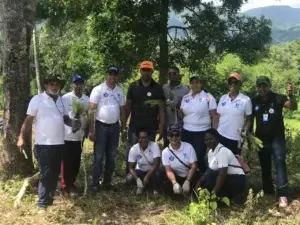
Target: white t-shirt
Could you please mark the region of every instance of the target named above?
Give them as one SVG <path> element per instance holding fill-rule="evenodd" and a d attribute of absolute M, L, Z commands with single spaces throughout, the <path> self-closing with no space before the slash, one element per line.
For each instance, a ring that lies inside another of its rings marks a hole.
<path fill-rule="evenodd" d="M 56 102 L 49 96 L 44 92 L 44 93 L 34 96 L 31 100 L 28 107 L 27 115 L 34 116 L 36 120 L 35 123 L 35 145 L 59 145 L 64 144 L 64 118 L 63 120 L 64 115 L 68 115 L 66 108 L 66 104 L 65 104 L 60 96 Z"/>
<path fill-rule="evenodd" d="M 183 178 L 187 177 L 189 172 L 189 168 L 188 168 L 179 161 L 172 153 L 172 152 L 183 162 L 187 165 L 190 166 L 192 163 L 197 162 L 197 159 L 195 151 L 191 144 L 185 142 L 181 142 L 180 150 L 174 151 L 171 145 L 163 150 L 162 155 L 162 162 L 164 166 L 170 166 L 172 170 L 173 170 L 175 174 Z"/>
<path fill-rule="evenodd" d="M 160 150 L 160 149 L 157 143 L 150 141 L 148 145 L 148 147 L 142 154 L 139 143 L 134 145 L 130 150 L 128 160 L 128 162 L 135 163 L 137 163 L 136 168 L 136 169 L 140 170 L 144 172 L 148 172 L 151 169 L 155 158 L 160 157 L 161 157 Z M 146 158 L 144 156 L 145 154 Z"/>
<path fill-rule="evenodd" d="M 105 82 L 104 82 L 93 89 L 91 94 L 90 97 L 90 102 L 96 104 L 97 104 L 96 120 L 100 121 L 107 124 L 113 124 L 119 121 L 120 117 L 120 106 L 123 106 L 125 103 L 123 90 L 118 86 L 116 85 L 114 89 L 109 88 Z"/>
<path fill-rule="evenodd" d="M 218 128 L 218 132 L 223 136 L 229 139 L 234 140 L 239 140 L 240 136 L 239 133 L 239 129 L 242 129 L 244 125 L 245 121 L 245 116 L 248 116 L 252 114 L 252 106 L 251 99 L 247 96 L 241 93 L 239 93 L 239 94 L 232 102 L 228 94 L 222 96 L 219 102 L 217 109 L 217 111 L 220 115 L 219 123 Z"/>
<path fill-rule="evenodd" d="M 231 174 L 244 175 L 244 172 L 242 168 L 238 168 L 234 167 L 233 166 L 237 166 L 240 167 L 240 165 L 237 159 L 232 152 L 232 151 L 225 147 L 221 144 L 218 144 L 214 151 L 210 150 L 208 153 L 208 160 L 209 168 L 213 170 L 217 170 L 221 168 L 227 167 L 227 174 Z M 232 166 L 229 165 L 234 165 Z"/>
<path fill-rule="evenodd" d="M 215 98 L 210 94 L 203 91 L 202 90 L 199 94 L 193 97 L 191 92 L 183 97 L 181 104 L 181 110 L 182 108 L 184 114 L 183 123 L 184 123 L 183 127 L 185 130 L 192 131 L 205 131 L 211 128 L 211 121 L 210 110 L 213 110 L 217 108 L 217 106 Z"/>
<path fill-rule="evenodd" d="M 66 94 L 62 97 L 62 98 L 65 103 L 67 107 L 68 114 L 71 119 L 73 119 L 75 115 L 74 116 L 73 109 L 73 100 L 77 100 L 84 104 L 85 112 L 87 113 L 89 105 L 89 97 L 83 94 L 81 98 L 79 98 L 73 93 L 75 92 L 70 92 Z M 84 130 L 82 129 L 79 130 L 75 133 L 72 132 L 72 127 L 65 125 L 65 140 L 70 141 L 82 141 L 84 134 Z M 81 116 L 82 127 L 83 129 L 86 125 L 85 122 L 86 114 L 85 114 Z"/>

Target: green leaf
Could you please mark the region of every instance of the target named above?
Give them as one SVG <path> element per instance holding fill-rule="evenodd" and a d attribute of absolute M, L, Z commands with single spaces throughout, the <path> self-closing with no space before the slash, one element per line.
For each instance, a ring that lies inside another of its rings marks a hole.
<path fill-rule="evenodd" d="M 217 208 L 217 202 L 210 202 L 210 207 L 212 210 L 216 210 Z"/>
<path fill-rule="evenodd" d="M 225 197 L 223 197 L 222 200 L 227 206 L 230 206 L 230 202 L 229 198 Z"/>
<path fill-rule="evenodd" d="M 189 206 L 189 211 L 192 216 L 194 215 L 198 212 L 198 208 L 199 208 L 198 204 L 194 203 L 191 203 Z"/>

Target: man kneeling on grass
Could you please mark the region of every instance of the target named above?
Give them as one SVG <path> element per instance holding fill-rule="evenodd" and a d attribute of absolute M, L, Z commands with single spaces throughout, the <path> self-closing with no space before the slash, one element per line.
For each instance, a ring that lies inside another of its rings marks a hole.
<path fill-rule="evenodd" d="M 35 139 L 34 154 L 37 160 L 40 174 L 38 189 L 38 200 L 37 204 L 39 209 L 44 211 L 47 207 L 53 203 L 53 196 L 56 189 L 64 147 L 64 124 L 71 126 L 72 122 L 68 115 L 65 104 L 59 95 L 60 89 L 64 86 L 64 81 L 56 77 L 50 77 L 45 80 L 45 87 L 46 91 L 44 93 L 34 96 L 30 101 L 27 112 L 27 116 L 22 126 L 17 145 L 21 150 L 24 144 L 24 136 L 28 134 L 35 118 Z"/>
<path fill-rule="evenodd" d="M 182 193 L 187 194 L 194 188 L 197 181 L 197 159 L 195 151 L 191 144 L 181 141 L 181 133 L 179 125 L 170 125 L 168 129 L 169 146 L 163 150 L 162 155 L 162 162 L 165 168 L 167 179 L 165 179 L 164 187 L 166 195 L 173 193 L 177 195 Z"/>
<path fill-rule="evenodd" d="M 158 196 L 159 184 L 159 170 L 158 170 L 160 163 L 160 149 L 157 143 L 153 142 L 154 141 L 149 141 L 149 132 L 142 129 L 136 133 L 139 143 L 135 144 L 130 150 L 128 159 L 129 167 L 129 171 L 130 175 L 126 177 L 129 184 L 137 184 L 137 190 L 136 194 L 138 195 L 142 194 L 145 189 L 149 187 L 153 189 L 153 194 Z"/>

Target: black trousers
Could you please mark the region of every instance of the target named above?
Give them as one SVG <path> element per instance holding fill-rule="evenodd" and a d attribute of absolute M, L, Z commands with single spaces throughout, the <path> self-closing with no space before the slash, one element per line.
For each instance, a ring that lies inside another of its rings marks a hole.
<path fill-rule="evenodd" d="M 221 135 L 220 134 L 219 139 L 220 143 L 232 151 L 234 155 L 239 154 L 241 153 L 240 149 L 238 149 L 238 141 L 230 139 L 227 138 Z"/>
<path fill-rule="evenodd" d="M 82 149 L 82 145 L 81 141 L 65 141 L 65 146 L 63 156 L 63 160 L 64 168 L 63 175 L 66 188 L 73 186 L 75 182 L 80 169 L 81 157 Z"/>

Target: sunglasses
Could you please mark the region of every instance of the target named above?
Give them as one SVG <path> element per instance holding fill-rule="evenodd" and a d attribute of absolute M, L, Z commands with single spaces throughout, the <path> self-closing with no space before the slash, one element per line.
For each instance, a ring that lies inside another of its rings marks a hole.
<path fill-rule="evenodd" d="M 169 137 L 179 137 L 180 135 L 180 133 L 178 132 L 173 132 L 169 134 Z"/>

